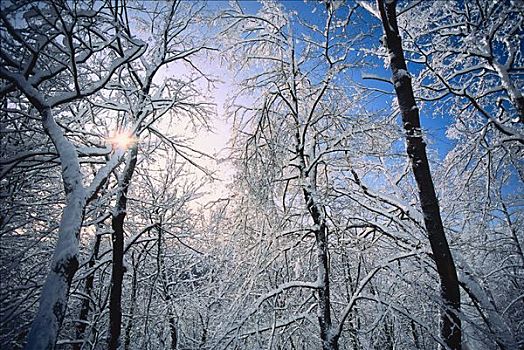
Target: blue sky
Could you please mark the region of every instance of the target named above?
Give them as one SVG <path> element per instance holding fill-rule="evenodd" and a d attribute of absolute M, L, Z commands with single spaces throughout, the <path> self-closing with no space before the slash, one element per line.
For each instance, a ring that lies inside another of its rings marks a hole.
<path fill-rule="evenodd" d="M 391 78 L 391 71 L 384 64 L 383 60 L 369 55 L 364 59 L 371 64 L 368 68 L 353 70 L 350 74 L 351 78 L 358 84 L 391 92 L 389 95 L 377 95 L 373 100 L 373 110 L 391 107 L 390 99 L 395 98 L 393 86 L 384 82 L 369 80 L 370 79 L 363 80 L 361 76 L 369 74 L 387 79 Z M 452 140 L 448 139 L 445 133 L 451 119 L 444 116 L 434 115 L 428 104 L 421 109 L 420 117 L 423 129 L 425 129 L 429 137 L 429 142 L 428 149 L 437 151 L 440 159 L 444 158 L 454 145 Z M 324 20 L 319 14 L 324 10 L 325 5 L 317 1 L 291 0 L 286 1 L 279 1 L 287 10 L 296 12 L 299 17 L 309 23 L 315 24 L 321 28 Z M 366 11 L 359 8 L 360 23 L 369 27 L 376 26 L 369 45 L 373 45 L 378 46 L 380 37 L 382 33 L 379 20 Z M 258 1 L 240 1 L 242 8 L 248 13 L 255 13 L 262 7 Z M 417 67 L 410 63 L 408 68 L 412 74 L 416 73 L 422 67 Z"/>

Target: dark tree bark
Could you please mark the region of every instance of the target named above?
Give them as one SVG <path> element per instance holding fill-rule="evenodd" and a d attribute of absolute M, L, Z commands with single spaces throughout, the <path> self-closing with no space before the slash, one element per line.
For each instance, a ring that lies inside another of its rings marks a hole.
<path fill-rule="evenodd" d="M 125 271 L 123 264 L 124 252 L 124 223 L 126 215 L 127 203 L 127 196 L 132 177 L 137 163 L 138 145 L 134 144 L 131 149 L 128 156 L 128 160 L 121 179 L 119 181 L 120 191 L 118 192 L 116 205 L 113 210 L 112 225 L 112 243 L 113 247 L 112 254 L 112 264 L 111 287 L 109 309 L 109 341 L 108 348 L 111 350 L 116 350 L 120 343 L 122 314 L 121 305 L 123 276 Z"/>
<path fill-rule="evenodd" d="M 109 342 L 109 349 L 114 350 L 118 348 L 120 342 L 121 326 L 121 318 L 122 320 L 121 309 L 122 285 L 124 272 L 123 263 L 123 250 L 124 240 L 123 225 L 125 213 L 119 213 L 119 214 L 113 218 L 112 223 L 113 230 L 112 239 L 113 251 L 112 264 L 111 287 L 109 307 L 109 317 L 110 327 Z"/>
<path fill-rule="evenodd" d="M 407 147 L 407 152 L 412 164 L 412 168 L 418 188 L 421 207 L 424 217 L 424 221 L 440 280 L 441 295 L 445 305 L 445 309 L 441 316 L 440 334 L 448 347 L 452 349 L 461 349 L 461 322 L 458 316 L 460 309 L 460 293 L 456 270 L 443 227 L 438 200 L 435 191 L 425 147 L 425 143 L 422 136 L 418 108 L 415 101 L 410 75 L 408 73 L 396 17 L 396 1 L 388 0 L 377 0 L 385 36 L 385 43 L 389 52 L 391 69 L 393 74 L 393 81 L 402 117 L 403 126 L 405 131 Z"/>
<path fill-rule="evenodd" d="M 519 97 L 515 99 L 514 104 L 516 108 L 519 115 L 519 122 L 524 123 L 524 97 Z"/>
<path fill-rule="evenodd" d="M 303 146 L 298 138 L 297 153 L 299 157 L 300 178 L 309 184 L 303 187 L 303 194 L 306 205 L 310 215 L 315 225 L 314 231 L 316 244 L 317 258 L 317 280 L 319 284 L 318 291 L 318 299 L 317 314 L 320 330 L 320 335 L 323 350 L 338 350 L 338 335 L 333 334 L 334 329 L 331 314 L 331 308 L 330 287 L 327 230 L 323 209 L 315 200 L 313 193 L 316 189 L 316 172 L 313 168 L 310 173 L 306 172 L 306 157 Z"/>
<path fill-rule="evenodd" d="M 87 296 L 83 298 L 79 315 L 79 319 L 76 326 L 76 339 L 80 340 L 84 338 L 84 334 L 87 327 L 89 313 L 91 310 L 91 302 L 90 298 L 94 285 L 94 277 L 95 275 L 93 271 L 87 276 L 85 283 L 85 287 L 84 294 Z M 97 234 L 95 238 L 95 242 L 93 247 L 93 251 L 90 259 L 88 263 L 88 268 L 91 269 L 95 266 L 96 261 L 98 258 L 101 236 Z M 82 346 L 82 343 L 76 343 L 72 346 L 74 350 L 80 350 Z"/>
<path fill-rule="evenodd" d="M 174 316 L 170 316 L 169 319 L 169 324 L 171 340 L 171 348 L 172 350 L 176 350 L 177 348 L 178 339 L 177 338 L 177 333 L 176 320 Z"/>
<path fill-rule="evenodd" d="M 333 327 L 331 315 L 330 285 L 329 272 L 329 265 L 327 241 L 327 228 L 319 208 L 312 197 L 310 192 L 304 188 L 304 197 L 308 207 L 311 216 L 317 228 L 314 232 L 316 242 L 318 270 L 317 271 L 318 280 L 320 284 L 318 291 L 318 318 L 323 350 L 338 350 L 338 338 L 333 336 L 331 331 Z"/>
<path fill-rule="evenodd" d="M 324 214 L 322 206 L 316 202 L 313 194 L 316 190 L 316 165 L 308 171 L 307 162 L 310 156 L 304 149 L 304 144 L 305 140 L 301 138 L 300 126 L 296 124 L 296 131 L 295 135 L 296 147 L 295 151 L 299 162 L 298 166 L 300 174 L 299 176 L 302 183 L 302 188 L 303 196 L 306 206 L 315 226 L 314 230 L 317 258 L 317 281 L 319 285 L 317 290 L 318 294 L 317 316 L 319 324 L 321 341 L 323 350 L 339 350 L 338 341 L 340 335 L 335 335 L 331 314 L 330 284 L 327 228 Z M 292 48 L 291 62 L 292 66 L 293 81 L 291 99 L 294 106 L 293 110 L 295 121 L 298 121 L 299 101 L 297 95 L 297 84 L 298 72 L 295 61 L 295 49 Z"/>

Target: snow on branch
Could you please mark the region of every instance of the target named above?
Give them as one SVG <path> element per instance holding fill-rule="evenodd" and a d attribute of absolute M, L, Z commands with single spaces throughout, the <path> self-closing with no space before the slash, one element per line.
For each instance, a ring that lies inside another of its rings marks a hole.
<path fill-rule="evenodd" d="M 408 253 L 402 254 L 398 256 L 390 258 L 372 270 L 359 282 L 358 286 L 354 292 L 352 297 L 345 308 L 342 314 L 341 320 L 336 329 L 335 333 L 337 338 L 341 336 L 344 327 L 344 324 L 359 297 L 360 297 L 363 290 L 366 286 L 378 272 L 382 269 L 387 268 L 389 264 L 393 262 L 408 258 L 419 254 L 419 251 L 413 251 Z"/>
<path fill-rule="evenodd" d="M 223 336 L 216 342 L 219 343 L 231 333 L 236 331 L 241 328 L 244 324 L 249 318 L 251 316 L 258 311 L 258 310 L 265 301 L 275 296 L 280 294 L 289 289 L 298 288 L 317 289 L 321 287 L 319 281 L 312 282 L 304 281 L 291 281 L 282 284 L 268 292 L 262 295 L 255 301 L 254 306 L 250 308 L 238 325 L 232 328 L 225 332 Z"/>

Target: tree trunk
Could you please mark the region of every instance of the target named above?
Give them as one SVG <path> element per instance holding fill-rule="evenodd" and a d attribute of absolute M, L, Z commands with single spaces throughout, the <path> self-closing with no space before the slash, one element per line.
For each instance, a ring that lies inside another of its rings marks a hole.
<path fill-rule="evenodd" d="M 329 264 L 327 242 L 326 226 L 318 207 L 314 201 L 310 193 L 304 189 L 304 197 L 308 206 L 309 211 L 313 219 L 315 224 L 319 228 L 314 231 L 315 235 L 317 254 L 317 278 L 320 285 L 318 292 L 318 318 L 323 350 L 338 350 L 338 339 L 333 336 L 331 331 L 333 327 L 331 316 L 330 290 L 329 269 Z"/>
<path fill-rule="evenodd" d="M 515 99 L 515 105 L 517 110 L 519 114 L 519 118 L 518 120 L 522 123 L 524 123 L 524 97 L 520 96 Z"/>
<path fill-rule="evenodd" d="M 306 167 L 304 151 L 300 146 L 297 150 L 299 155 L 301 177 L 307 185 L 303 187 L 303 193 L 305 202 L 316 229 L 314 230 L 317 254 L 317 280 L 319 284 L 317 314 L 320 330 L 320 335 L 323 350 L 338 350 L 338 337 L 334 336 L 332 331 L 333 327 L 331 316 L 330 283 L 329 274 L 328 242 L 327 241 L 327 229 L 324 216 L 322 209 L 316 201 L 312 194 L 316 189 L 316 175 L 314 170 L 307 174 L 305 172 Z"/>
<path fill-rule="evenodd" d="M 424 221 L 440 280 L 441 295 L 445 305 L 445 309 L 441 316 L 440 334 L 447 346 L 453 349 L 461 349 L 461 322 L 458 316 L 460 309 L 460 293 L 455 265 L 444 232 L 438 200 L 436 195 L 425 148 L 425 143 L 422 137 L 418 108 L 416 104 L 411 83 L 411 78 L 407 70 L 396 15 L 396 1 L 388 0 L 377 0 L 385 35 L 385 40 L 390 58 L 390 65 L 393 75 L 393 81 L 402 117 L 403 126 L 405 131 L 407 147 L 407 152 L 412 164 L 412 168 L 418 188 L 421 206 L 424 217 Z"/>
<path fill-rule="evenodd" d="M 73 277 L 78 269 L 79 240 L 85 207 L 92 196 L 98 192 L 100 184 L 104 182 L 112 168 L 108 167 L 103 167 L 103 173 L 98 173 L 90 186 L 86 189 L 83 185 L 83 177 L 76 147 L 67 138 L 53 116 L 51 105 L 46 101 L 46 97 L 39 90 L 29 83 L 26 77 L 20 74 L 13 74 L 0 66 L 0 76 L 14 83 L 41 115 L 43 129 L 52 142 L 59 156 L 61 168 L 62 180 L 66 197 L 66 201 L 58 230 L 58 239 L 51 263 L 51 270 L 47 276 L 39 300 L 39 307 L 27 339 L 24 349 L 54 349 L 65 314 L 69 297 L 69 292 Z M 119 165 L 120 157 L 115 157 L 113 166 Z M 87 95 L 95 93 L 94 89 Z"/>
<path fill-rule="evenodd" d="M 171 350 L 176 350 L 177 348 L 178 339 L 177 338 L 177 333 L 176 320 L 174 316 L 170 316 L 169 319 L 169 323 L 171 342 Z"/>
<path fill-rule="evenodd" d="M 94 286 L 94 279 L 95 273 L 93 272 L 87 276 L 85 283 L 85 293 L 86 297 L 82 301 L 81 307 L 79 315 L 79 320 L 76 326 L 76 341 L 83 339 L 84 335 L 87 325 L 89 313 L 91 310 L 91 302 L 90 298 L 92 290 Z M 93 248 L 93 252 L 88 264 L 88 268 L 91 269 L 94 267 L 98 256 L 101 239 L 100 235 L 96 234 L 95 238 L 95 242 Z M 72 346 L 74 350 L 80 350 L 83 344 L 79 343 L 76 343 Z"/>
<path fill-rule="evenodd" d="M 136 166 L 138 150 L 138 147 L 135 143 L 130 150 L 127 163 L 119 183 L 120 191 L 118 192 L 116 205 L 113 210 L 112 225 L 112 241 L 113 245 L 112 256 L 112 264 L 111 287 L 109 310 L 109 340 L 108 349 L 115 350 L 119 347 L 120 343 L 122 316 L 121 304 L 123 276 L 125 271 L 123 264 L 124 252 L 124 223 L 126 215 L 127 201 L 127 196 L 131 180 Z"/>
<path fill-rule="evenodd" d="M 52 141 L 59 155 L 62 169 L 62 176 L 66 198 L 66 205 L 63 211 L 58 232 L 58 240 L 51 263 L 51 268 L 43 287 L 40 297 L 39 309 L 31 327 L 24 350 L 33 350 L 54 349 L 61 326 L 66 312 L 71 282 L 79 266 L 78 257 L 79 237 L 87 198 L 86 191 L 82 184 L 82 175 L 78 158 L 75 147 L 66 139 L 53 117 L 50 107 L 42 103 L 43 97 L 38 98 L 34 92 L 30 90 L 24 92 L 32 103 L 40 112 L 42 116 L 42 123 L 45 131 Z"/>
<path fill-rule="evenodd" d="M 170 350 L 176 350 L 178 345 L 177 328 L 176 319 L 171 303 L 171 295 L 169 291 L 168 279 L 166 274 L 163 247 L 162 226 L 162 222 L 160 222 L 157 227 L 158 231 L 158 243 L 157 254 L 157 273 L 161 279 L 163 294 L 165 302 L 167 307 L 170 342 Z"/>
<path fill-rule="evenodd" d="M 52 261 L 50 271 L 48 274 L 41 293 L 39 308 L 29 333 L 25 350 L 49 350 L 54 349 L 57 339 L 66 311 L 68 302 L 69 292 L 72 280 L 79 266 L 78 259 L 78 236 L 80 229 L 85 201 L 77 197 L 72 201 L 68 202 L 63 214 L 59 230 L 59 237 Z"/>
<path fill-rule="evenodd" d="M 119 214 L 113 217 L 112 222 L 113 233 L 112 234 L 112 263 L 111 286 L 109 309 L 110 328 L 109 349 L 114 350 L 118 348 L 120 342 L 121 326 L 122 315 L 121 308 L 122 286 L 124 271 L 123 263 L 124 237 L 123 225 L 125 216 L 125 212 L 120 212 Z"/>

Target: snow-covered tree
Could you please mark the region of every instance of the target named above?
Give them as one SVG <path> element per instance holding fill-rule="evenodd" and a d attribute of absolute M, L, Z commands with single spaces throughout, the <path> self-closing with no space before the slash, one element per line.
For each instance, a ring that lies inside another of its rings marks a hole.
<path fill-rule="evenodd" d="M 445 305 L 441 318 L 441 328 L 440 335 L 450 349 L 461 349 L 460 292 L 456 269 L 443 226 L 440 209 L 430 169 L 419 116 L 419 111 L 412 88 L 410 73 L 408 72 L 397 21 L 396 1 L 387 1 L 377 0 L 377 5 L 384 28 L 384 43 L 387 48 L 389 56 L 389 64 L 393 75 L 392 82 L 395 88 L 402 121 L 406 136 L 406 152 L 410 159 L 413 172 L 418 188 L 420 204 L 424 217 L 424 221 L 440 281 L 440 287 L 441 295 Z"/>
<path fill-rule="evenodd" d="M 522 238 L 509 227 L 518 223 L 522 193 L 523 171 L 522 164 L 524 125 L 523 121 L 522 70 L 524 63 L 522 52 L 523 4 L 517 1 L 503 1 L 495 2 L 473 2 L 422 3 L 409 9 L 399 17 L 408 59 L 415 71 L 414 78 L 415 93 L 423 103 L 426 111 L 448 123 L 447 136 L 454 142 L 454 148 L 445 156 L 442 180 L 445 222 L 451 231 L 458 232 L 456 244 L 463 246 L 460 277 L 466 298 L 473 298 L 478 313 L 471 322 L 475 326 L 480 318 L 483 330 L 477 333 L 483 343 L 512 349 L 519 340 L 514 335 L 521 333 L 516 326 L 522 316 L 515 310 L 513 300 L 519 296 L 510 285 L 501 293 L 509 297 L 487 297 L 499 294 L 494 290 L 505 284 L 499 279 L 502 274 L 505 280 L 514 279 L 511 275 L 522 273 L 523 267 L 519 252 Z M 488 245 L 494 259 L 479 259 Z M 501 272 L 488 274 L 492 279 L 486 277 L 482 271 L 494 270 Z M 482 316 L 487 309 L 492 310 L 490 316 Z M 421 20 L 410 20 L 417 15 Z M 501 230 L 501 221 L 506 228 Z M 498 244 L 502 241 L 510 245 Z"/>
<path fill-rule="evenodd" d="M 60 116 L 67 113 L 67 105 L 75 100 L 84 99 L 104 88 L 117 70 L 142 54 L 145 48 L 144 42 L 121 35 L 118 20 L 112 17 L 107 4 L 95 3 L 15 2 L 2 2 L 2 43 L 0 76 L 3 81 L 2 96 L 7 99 L 7 107 L 16 108 L 20 105 L 9 101 L 10 97 L 24 95 L 23 103 L 29 103 L 31 114 L 40 120 L 43 130 L 53 144 L 60 161 L 65 197 L 65 203 L 58 231 L 58 239 L 48 275 L 40 296 L 39 309 L 29 334 L 26 348 L 31 349 L 53 348 L 66 310 L 70 285 L 78 266 L 79 238 L 85 207 L 121 160 L 124 150 L 116 150 L 90 181 L 81 169 L 79 154 L 108 155 L 111 151 L 99 136 L 100 147 L 82 149 L 81 145 L 76 145 L 71 136 L 66 134 L 69 130 L 60 124 Z M 119 36 L 125 44 L 122 48 L 115 47 L 112 42 Z"/>
<path fill-rule="evenodd" d="M 420 255 L 416 245 L 408 242 L 400 255 L 383 254 L 378 260 L 359 261 L 347 254 L 351 244 L 344 243 L 360 236 L 363 241 L 371 240 L 387 244 L 397 247 L 400 242 L 390 233 L 395 225 L 391 222 L 381 227 L 376 217 L 392 216 L 380 205 L 398 210 L 399 205 L 371 192 L 361 180 L 356 171 L 374 172 L 362 161 L 372 155 L 379 156 L 388 154 L 397 129 L 393 119 L 369 111 L 363 106 L 367 95 L 350 81 L 351 70 L 358 68 L 360 63 L 352 49 L 368 37 L 354 28 L 356 4 L 345 6 L 335 1 L 311 6 L 320 12 L 323 27 L 286 12 L 278 3 L 267 1 L 256 15 L 246 14 L 239 8 L 225 12 L 221 17 L 232 23 L 227 32 L 233 34 L 231 48 L 235 59 L 244 63 L 246 71 L 241 92 L 231 107 L 237 134 L 239 178 L 238 192 L 247 196 L 243 205 L 254 212 L 245 217 L 247 234 L 252 235 L 258 253 L 251 269 L 261 276 L 249 288 L 259 297 L 245 299 L 249 311 L 240 314 L 222 340 L 225 347 L 260 346 L 267 343 L 282 346 L 320 346 L 324 349 L 337 349 L 346 344 L 372 344 L 372 339 L 358 336 L 355 303 L 366 300 L 383 307 L 376 291 L 374 296 L 362 297 L 369 289 L 374 290 L 372 280 L 393 262 Z M 364 202 L 352 199 L 360 194 Z M 311 336 L 319 328 L 318 338 Z M 342 277 L 344 271 L 353 277 Z M 376 203 L 365 208 L 372 199 Z M 316 322 L 311 316 L 316 310 Z M 364 317 L 362 323 L 373 319 Z"/>
<path fill-rule="evenodd" d="M 8 349 L 218 349 L 407 349 L 460 348 L 489 348 L 512 349 L 522 347 L 523 303 L 522 130 L 522 3 L 517 1 L 377 1 L 282 1 L 107 1 L 3 0 L 0 9 L 0 347 Z M 223 113 L 232 134 L 228 148 L 218 153 L 223 172 L 210 173 L 213 160 L 199 149 L 219 112 Z M 450 274 L 443 273 L 442 254 L 453 257 L 457 272 L 453 289 L 447 289 Z M 392 82 L 386 69 L 390 60 L 394 69 Z"/>

